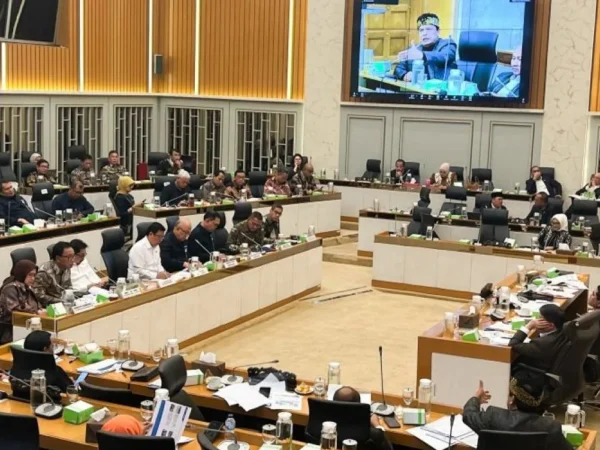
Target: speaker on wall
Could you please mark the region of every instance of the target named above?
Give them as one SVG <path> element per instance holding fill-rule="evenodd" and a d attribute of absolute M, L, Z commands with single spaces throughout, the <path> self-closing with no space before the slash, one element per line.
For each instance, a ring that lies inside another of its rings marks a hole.
<path fill-rule="evenodd" d="M 153 65 L 154 69 L 153 71 L 155 75 L 159 75 L 163 74 L 164 66 L 164 59 L 163 55 L 159 54 L 155 54 L 154 57 Z"/>
<path fill-rule="evenodd" d="M 57 39 L 57 33 L 60 5 L 63 0 L 0 0 L 0 39 L 10 41 L 23 41 L 32 43 L 51 44 L 55 44 Z"/>

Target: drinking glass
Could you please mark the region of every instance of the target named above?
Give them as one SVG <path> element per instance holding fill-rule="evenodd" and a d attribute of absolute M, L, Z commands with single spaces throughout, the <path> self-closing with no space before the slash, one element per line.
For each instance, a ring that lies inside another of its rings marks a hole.
<path fill-rule="evenodd" d="M 79 391 L 77 386 L 73 385 L 69 386 L 67 386 L 66 391 L 67 396 L 70 404 L 76 403 L 79 399 Z"/>
<path fill-rule="evenodd" d="M 154 406 L 154 402 L 151 400 L 145 400 L 141 402 L 140 407 L 140 414 L 144 422 L 148 422 L 152 419 Z"/>
<path fill-rule="evenodd" d="M 265 424 L 262 428 L 262 437 L 263 443 L 268 445 L 270 444 L 274 444 L 276 440 L 276 426 L 272 424 Z"/>
<path fill-rule="evenodd" d="M 414 399 L 414 389 L 409 387 L 403 389 L 403 400 L 406 406 L 410 406 Z"/>
<path fill-rule="evenodd" d="M 156 363 L 158 364 L 159 363 L 161 359 L 163 354 L 163 350 L 162 347 L 158 347 L 160 348 L 154 350 L 152 354 L 152 360 Z"/>
<path fill-rule="evenodd" d="M 314 383 L 314 394 L 319 397 L 321 397 L 325 395 L 325 379 L 322 377 L 316 377 Z"/>
<path fill-rule="evenodd" d="M 553 413 L 546 411 L 545 411 L 542 416 L 546 418 L 548 418 L 552 420 L 555 420 L 555 415 Z"/>
<path fill-rule="evenodd" d="M 107 341 L 107 346 L 112 358 L 114 358 L 114 356 L 116 353 L 118 344 L 116 339 L 111 339 Z"/>

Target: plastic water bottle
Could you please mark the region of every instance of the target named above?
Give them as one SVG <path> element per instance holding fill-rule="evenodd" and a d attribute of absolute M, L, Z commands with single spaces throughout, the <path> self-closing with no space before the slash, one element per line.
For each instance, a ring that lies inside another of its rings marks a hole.
<path fill-rule="evenodd" d="M 321 450 L 337 450 L 337 423 L 328 421 L 322 423 L 322 429 L 320 442 L 320 446 Z"/>
<path fill-rule="evenodd" d="M 428 226 L 426 230 L 426 240 L 433 240 L 433 227 L 429 226 Z"/>
<path fill-rule="evenodd" d="M 276 424 L 276 439 L 277 444 L 281 446 L 283 450 L 291 450 L 292 448 L 293 424 L 290 412 L 279 412 Z"/>
<path fill-rule="evenodd" d="M 234 418 L 233 414 L 229 414 L 225 422 L 225 440 L 228 440 L 235 441 L 235 434 L 236 422 Z"/>
<path fill-rule="evenodd" d="M 413 60 L 412 70 L 413 74 L 411 83 L 413 86 L 422 87 L 424 82 L 425 72 L 424 60 Z"/>

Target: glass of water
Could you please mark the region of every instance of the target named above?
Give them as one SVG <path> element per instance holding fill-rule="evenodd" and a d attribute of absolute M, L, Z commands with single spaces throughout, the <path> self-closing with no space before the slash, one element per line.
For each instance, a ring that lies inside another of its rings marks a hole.
<path fill-rule="evenodd" d="M 262 439 L 264 444 L 274 444 L 276 440 L 276 426 L 272 424 L 265 424 L 262 428 Z"/>
<path fill-rule="evenodd" d="M 403 389 L 403 400 L 406 406 L 410 406 L 414 399 L 414 389 L 409 387 Z"/>
<path fill-rule="evenodd" d="M 144 422 L 148 422 L 152 419 L 154 407 L 154 402 L 151 400 L 145 400 L 141 402 L 140 407 L 140 414 Z"/>
<path fill-rule="evenodd" d="M 116 339 L 111 339 L 107 341 L 107 346 L 112 358 L 114 358 L 114 356 L 117 350 L 117 344 L 118 344 Z"/>
<path fill-rule="evenodd" d="M 322 377 L 316 377 L 314 383 L 314 394 L 319 397 L 321 397 L 325 395 L 325 379 Z"/>
<path fill-rule="evenodd" d="M 163 355 L 163 349 L 164 348 L 160 347 L 156 349 L 155 349 L 152 354 L 152 360 L 156 363 L 158 364 L 160 362 Z"/>
<path fill-rule="evenodd" d="M 79 391 L 77 386 L 73 385 L 69 386 L 67 386 L 66 391 L 67 397 L 70 404 L 76 403 L 79 399 Z"/>

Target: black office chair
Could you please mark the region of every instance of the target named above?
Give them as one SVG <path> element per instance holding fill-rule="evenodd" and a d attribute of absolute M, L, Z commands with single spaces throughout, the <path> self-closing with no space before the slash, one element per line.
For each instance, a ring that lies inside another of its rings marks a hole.
<path fill-rule="evenodd" d="M 195 174 L 196 172 L 196 166 L 195 161 L 193 157 L 189 155 L 181 155 L 182 167 L 186 171 L 191 174 Z"/>
<path fill-rule="evenodd" d="M 169 154 L 164 152 L 149 152 L 148 155 L 148 171 L 150 172 L 154 171 L 155 173 L 161 161 L 162 161 L 169 158 Z"/>
<path fill-rule="evenodd" d="M 481 210 L 481 222 L 479 234 L 479 242 L 483 244 L 488 243 L 494 243 L 498 242 L 503 243 L 505 239 L 510 237 L 510 233 L 508 225 L 508 210 L 486 208 Z"/>
<path fill-rule="evenodd" d="M 229 232 L 225 229 L 226 223 L 226 217 L 224 212 L 220 211 L 216 213 L 220 216 L 220 222 L 218 227 L 213 233 L 213 240 L 215 250 L 220 250 L 225 248 L 228 240 Z"/>
<path fill-rule="evenodd" d="M 509 449 L 514 450 L 551 450 L 547 443 L 548 437 L 548 433 L 544 432 L 518 432 L 483 430 L 479 433 L 477 450 L 505 450 Z"/>
<path fill-rule="evenodd" d="M 31 203 L 36 213 L 40 218 L 47 219 L 54 216 L 54 210 L 52 206 L 52 202 L 55 192 L 53 184 L 49 183 L 41 183 L 33 185 L 32 194 Z M 46 214 L 41 213 L 38 210 L 45 212 Z"/>
<path fill-rule="evenodd" d="M 103 387 L 91 384 L 85 381 L 79 382 L 80 394 L 83 397 L 104 402 L 114 403 L 127 406 L 138 407 L 145 397 L 133 394 L 130 389 L 116 388 L 111 388 Z"/>
<path fill-rule="evenodd" d="M 136 241 L 137 242 L 145 237 L 150 226 L 153 222 L 141 222 L 136 225 L 137 234 Z"/>
<path fill-rule="evenodd" d="M 66 174 L 70 176 L 72 172 L 76 169 L 81 166 L 81 161 L 78 159 L 70 159 L 65 162 L 65 170 Z"/>
<path fill-rule="evenodd" d="M 189 187 L 191 191 L 195 191 L 200 190 L 205 181 L 200 175 L 195 175 L 195 174 L 190 176 Z"/>
<path fill-rule="evenodd" d="M 431 189 L 427 187 L 422 187 L 420 190 L 419 196 L 418 207 L 428 207 L 431 201 L 430 199 L 430 195 Z"/>
<path fill-rule="evenodd" d="M 41 152 L 31 151 L 22 151 L 21 154 L 21 162 L 24 163 L 29 163 L 31 159 L 31 157 L 34 153 L 38 153 L 41 154 Z"/>
<path fill-rule="evenodd" d="M 113 280 L 116 280 L 121 277 L 127 277 L 128 263 L 128 253 L 123 250 L 123 246 L 125 242 L 125 233 L 119 228 L 101 231 L 102 240 L 101 255 L 106 267 L 108 277 Z"/>
<path fill-rule="evenodd" d="M 577 220 L 579 216 L 585 218 L 586 225 L 599 223 L 597 212 L 598 206 L 597 202 L 593 200 L 573 199 L 571 207 L 571 216 L 572 220 Z"/>
<path fill-rule="evenodd" d="M 267 172 L 263 171 L 254 171 L 249 173 L 249 184 L 251 192 L 253 197 L 258 198 L 262 198 L 264 191 L 264 185 L 267 179 Z"/>
<path fill-rule="evenodd" d="M 120 215 L 117 207 L 115 201 L 115 197 L 117 193 L 118 189 L 118 180 L 113 180 L 108 183 L 108 196 L 117 217 L 120 217 Z"/>
<path fill-rule="evenodd" d="M 368 159 L 366 163 L 366 170 L 362 176 L 362 178 L 369 180 L 380 179 L 381 177 L 381 160 L 372 159 Z"/>
<path fill-rule="evenodd" d="M 96 434 L 99 450 L 121 450 L 125 449 L 130 450 L 176 450 L 176 443 L 172 437 L 137 436 L 105 432 L 106 431 L 98 431 Z"/>
<path fill-rule="evenodd" d="M 234 214 L 232 219 L 234 226 L 243 221 L 248 219 L 252 213 L 252 203 L 248 202 L 237 202 L 234 207 Z"/>
<path fill-rule="evenodd" d="M 160 196 L 163 189 L 170 184 L 174 183 L 175 181 L 175 177 L 171 176 L 156 176 L 155 179 L 154 191 L 153 195 L 156 196 Z"/>
<path fill-rule="evenodd" d="M 28 260 L 34 262 L 32 263 L 37 263 L 36 253 L 34 249 L 30 247 L 23 247 L 13 250 L 10 254 L 11 258 L 13 267 L 21 260 Z"/>
<path fill-rule="evenodd" d="M 99 171 L 104 167 L 110 164 L 108 158 L 104 157 L 102 157 L 98 159 L 98 171 Z"/>
<path fill-rule="evenodd" d="M 227 187 L 232 186 L 232 177 L 230 173 L 226 172 L 225 174 L 224 181 L 224 186 Z"/>
<path fill-rule="evenodd" d="M 475 195 L 475 205 L 473 211 L 475 213 L 481 214 L 481 210 L 491 207 L 491 194 L 483 193 Z"/>
<path fill-rule="evenodd" d="M 4 181 L 13 181 L 17 182 L 17 178 L 12 166 L 12 158 L 11 160 L 12 154 L 9 152 L 0 152 L 0 179 Z"/>
<path fill-rule="evenodd" d="M 338 442 L 342 442 L 346 439 L 351 439 L 356 440 L 359 448 L 373 448 L 369 446 L 370 436 L 370 405 L 362 403 L 333 401 L 314 398 L 308 398 L 309 415 L 307 424 L 305 430 L 305 436 L 308 443 L 319 444 L 323 422 L 332 421 L 337 424 Z"/>
<path fill-rule="evenodd" d="M 547 208 L 549 209 L 551 217 L 557 214 L 559 214 L 563 213 L 563 210 L 564 200 L 560 198 L 551 197 L 553 198 L 548 198 L 548 204 Z"/>
<path fill-rule="evenodd" d="M 485 168 L 473 168 L 471 171 L 471 180 L 478 183 L 482 184 L 486 181 L 489 181 L 492 188 L 493 188 L 492 177 L 492 170 Z"/>
<path fill-rule="evenodd" d="M 464 183 L 464 167 L 460 166 L 450 166 L 450 172 L 455 173 L 457 182 L 461 182 Z"/>
<path fill-rule="evenodd" d="M 74 145 L 76 146 L 71 146 L 67 148 L 67 157 L 70 159 L 77 159 L 81 162 L 87 153 L 87 150 L 85 146 L 81 145 Z"/>
<path fill-rule="evenodd" d="M 422 207 L 417 207 L 413 209 L 411 222 L 407 225 L 407 236 L 415 234 L 420 234 L 423 214 L 431 215 L 432 210 L 430 208 Z"/>
<path fill-rule="evenodd" d="M 548 177 L 554 180 L 555 178 L 555 168 L 551 167 L 539 167 L 542 177 Z"/>
<path fill-rule="evenodd" d="M 37 167 L 36 163 L 25 162 L 27 163 L 22 162 L 21 165 L 21 179 L 23 183 L 31 173 L 36 171 Z"/>
<path fill-rule="evenodd" d="M 445 198 L 450 201 L 445 201 L 442 205 L 440 210 L 440 214 L 445 212 L 449 212 L 453 215 L 461 213 L 462 208 L 467 206 L 467 192 L 466 188 L 462 187 L 454 186 L 449 186 L 446 190 Z"/>
<path fill-rule="evenodd" d="M 499 36 L 498 33 L 486 31 L 464 31 L 460 33 L 458 49 L 457 68 L 463 71 L 465 75 L 465 80 L 476 83 L 480 92 L 485 92 L 489 90 L 490 81 L 497 62 L 496 44 Z"/>
<path fill-rule="evenodd" d="M 183 388 L 184 388 L 187 377 L 187 371 L 185 361 L 181 355 L 175 355 L 167 359 L 161 361 L 159 365 L 159 374 L 161 381 L 162 388 L 169 390 L 170 401 L 179 404 L 192 408 L 190 415 L 190 419 L 203 421 L 204 417 L 199 408 L 194 403 L 192 399 Z"/>
<path fill-rule="evenodd" d="M 50 259 L 52 259 L 52 252 L 55 244 L 51 244 L 47 246 L 47 252 Z"/>
<path fill-rule="evenodd" d="M 179 219 L 179 216 L 170 216 L 166 218 L 167 226 L 167 232 L 172 232 L 174 229 L 176 224 Z"/>
<path fill-rule="evenodd" d="M 593 246 L 596 253 L 597 255 L 600 248 L 600 223 L 596 224 L 592 224 L 591 227 L 591 233 L 589 238 Z"/>
<path fill-rule="evenodd" d="M 72 381 L 62 372 L 58 372 L 53 353 L 29 350 L 11 345 L 10 349 L 13 360 L 11 374 L 15 377 L 22 380 L 30 380 L 32 370 L 41 369 L 45 371 L 46 381 L 48 387 L 54 388 L 46 392 L 54 401 L 60 401 L 60 392 L 66 392 L 67 386 L 72 385 Z M 11 378 L 11 386 L 13 395 L 17 398 L 30 401 L 30 388 L 22 383 Z"/>
<path fill-rule="evenodd" d="M 21 415 L 6 413 L 0 413 L 0 448 L 4 450 L 40 450 L 40 445 L 39 428 L 37 418 L 31 415 Z"/>
<path fill-rule="evenodd" d="M 406 177 L 409 179 L 406 181 L 410 181 L 410 178 L 415 178 L 416 182 L 420 184 L 420 163 L 418 162 L 405 162 L 405 171 L 407 175 L 410 173 L 410 177 Z"/>

